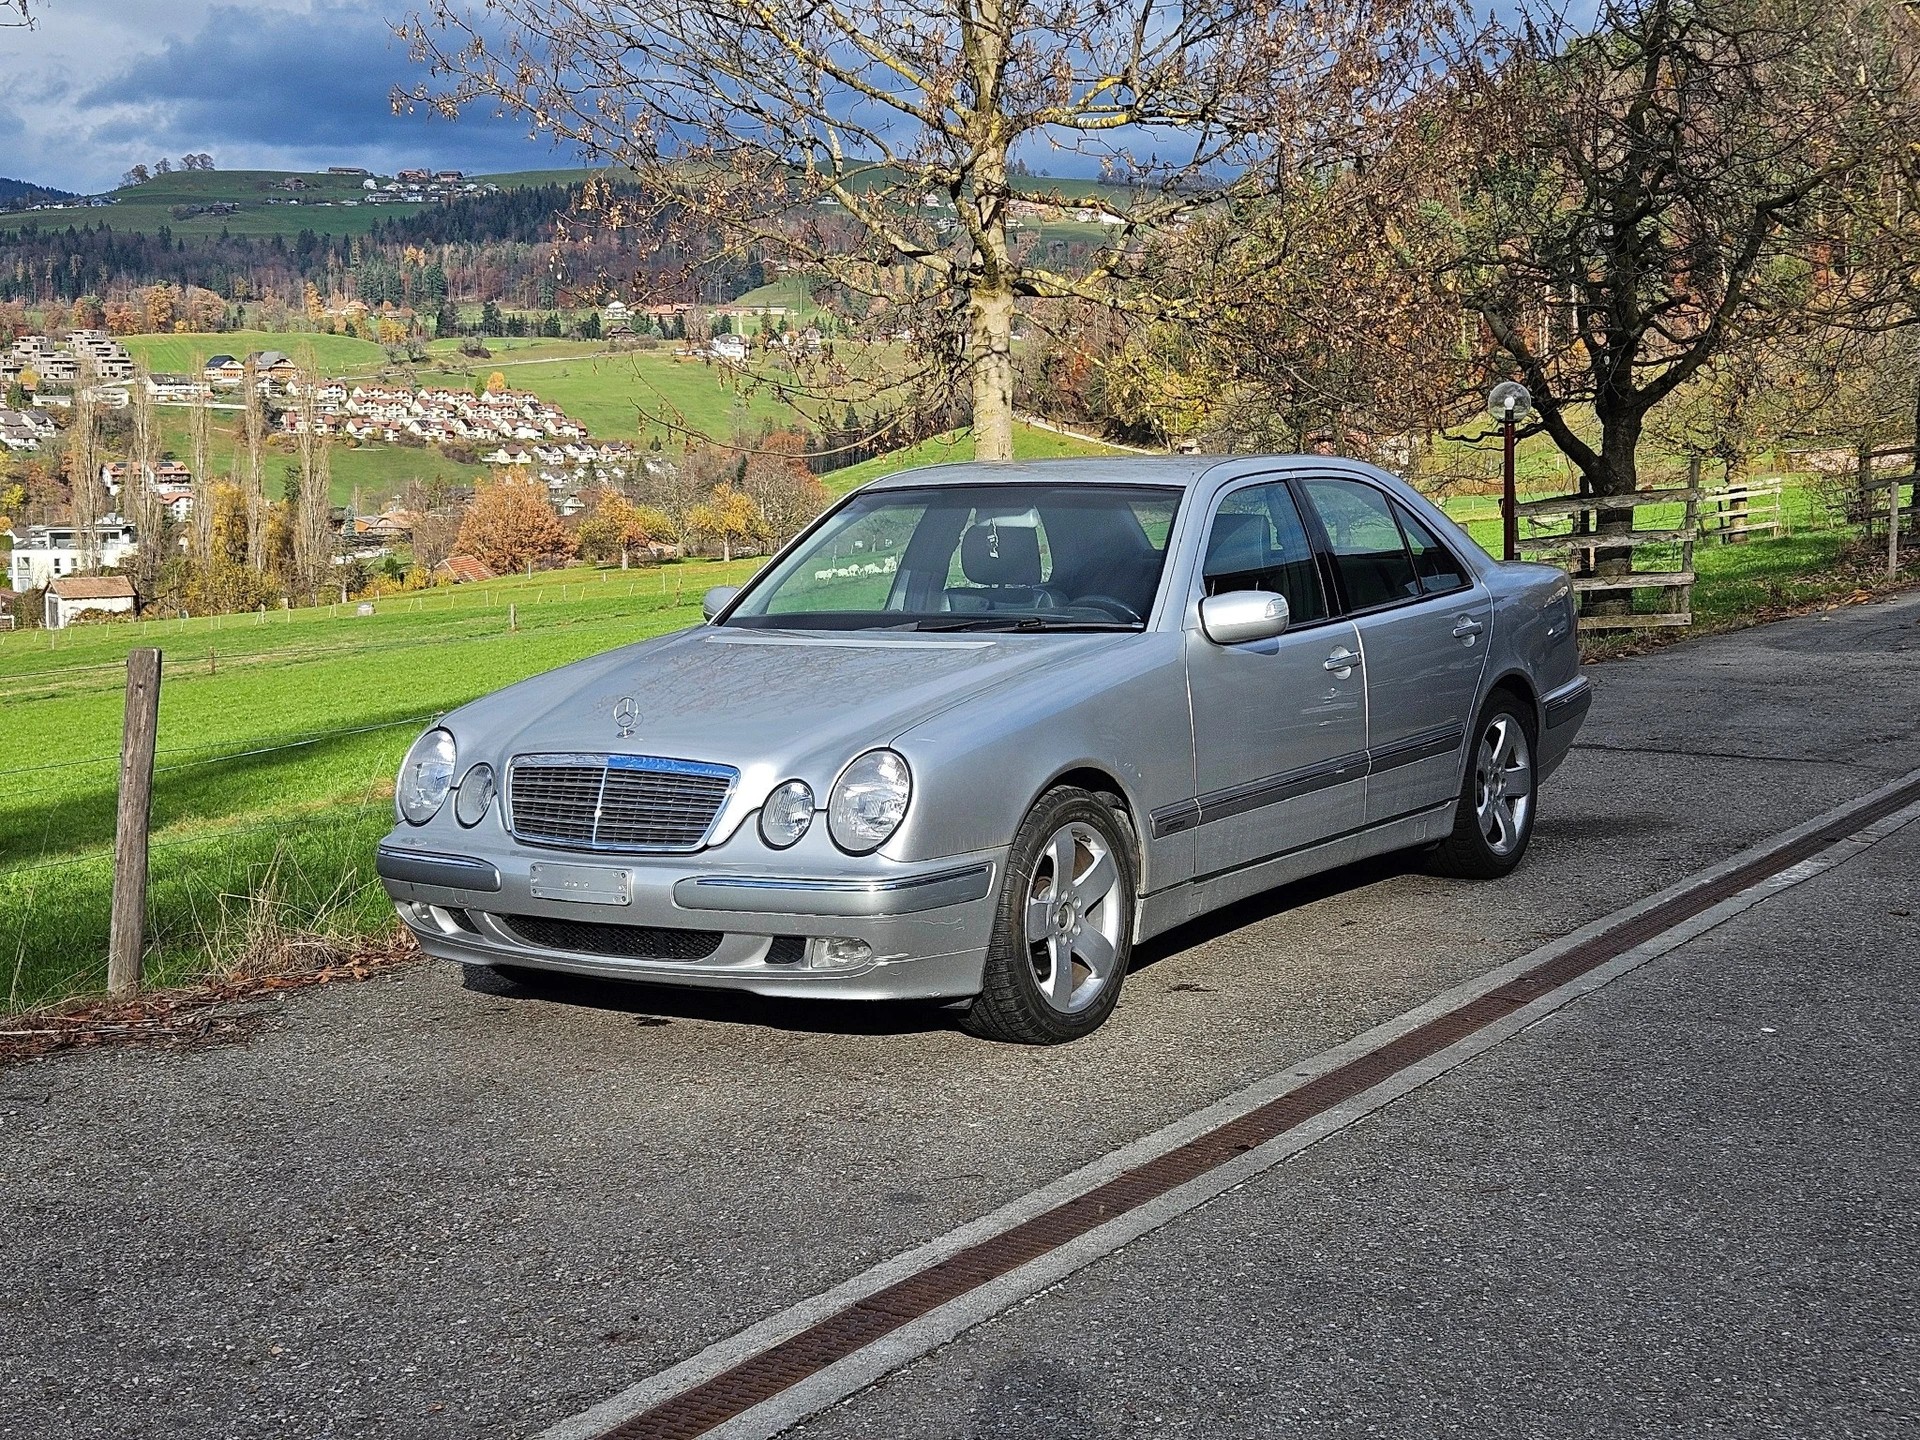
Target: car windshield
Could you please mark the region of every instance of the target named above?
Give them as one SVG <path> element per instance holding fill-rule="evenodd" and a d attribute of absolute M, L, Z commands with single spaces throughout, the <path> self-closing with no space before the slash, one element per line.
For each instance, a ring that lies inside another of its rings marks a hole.
<path fill-rule="evenodd" d="M 1064 485 L 1019 484 L 949 485 L 877 490 L 856 497 L 834 513 L 799 548 L 755 581 L 727 620 L 727 625 L 782 629 L 1049 630 L 1143 629 L 1159 586 L 1171 525 L 1182 492 L 1172 488 L 1075 483 Z"/>

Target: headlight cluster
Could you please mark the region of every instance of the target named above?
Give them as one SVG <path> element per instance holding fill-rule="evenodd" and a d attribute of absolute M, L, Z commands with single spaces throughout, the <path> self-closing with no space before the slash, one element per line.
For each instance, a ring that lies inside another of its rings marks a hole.
<path fill-rule="evenodd" d="M 425 825 L 439 812 L 454 789 L 453 778 L 456 768 L 456 743 L 450 732 L 436 727 L 422 734 L 409 750 L 401 766 L 396 785 L 396 806 L 401 819 L 413 825 Z M 455 819 L 467 829 L 480 823 L 498 796 L 498 787 L 493 768 L 483 762 L 470 767 L 460 782 L 454 807 Z"/>
<path fill-rule="evenodd" d="M 866 854 L 878 848 L 893 834 L 905 816 L 911 796 L 911 774 L 905 758 L 890 750 L 873 750 L 859 756 L 843 770 L 831 789 L 827 805 L 829 835 L 837 847 L 851 854 Z M 771 848 L 786 849 L 797 843 L 809 829 L 817 807 L 812 789 L 802 780 L 789 780 L 774 788 L 761 808 L 759 829 L 763 839 Z"/>
<path fill-rule="evenodd" d="M 403 761 L 396 784 L 396 803 L 401 818 L 414 825 L 426 824 L 439 811 L 451 789 L 456 756 L 454 738 L 447 730 L 436 728 L 427 731 L 416 740 Z"/>

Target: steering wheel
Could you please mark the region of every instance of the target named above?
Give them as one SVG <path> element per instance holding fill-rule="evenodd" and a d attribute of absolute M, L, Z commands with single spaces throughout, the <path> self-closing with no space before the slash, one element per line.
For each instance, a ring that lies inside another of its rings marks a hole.
<path fill-rule="evenodd" d="M 1124 601 L 1112 596 L 1100 594 L 1077 596 L 1070 603 L 1076 607 L 1091 607 L 1104 611 L 1118 621 L 1130 624 L 1144 624 L 1144 617 Z"/>

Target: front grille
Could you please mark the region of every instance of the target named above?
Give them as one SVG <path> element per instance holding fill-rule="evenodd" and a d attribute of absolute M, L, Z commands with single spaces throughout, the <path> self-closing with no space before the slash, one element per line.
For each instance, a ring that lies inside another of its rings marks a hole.
<path fill-rule="evenodd" d="M 733 767 L 661 757 L 619 755 L 547 754 L 515 756 L 510 767 L 509 793 L 512 834 L 529 843 L 601 850 L 690 850 L 700 847 L 739 775 Z"/>
<path fill-rule="evenodd" d="M 723 938 L 723 932 L 621 925 L 522 915 L 498 915 L 497 920 L 526 943 L 546 949 L 625 958 L 676 961 L 706 960 L 718 950 Z"/>

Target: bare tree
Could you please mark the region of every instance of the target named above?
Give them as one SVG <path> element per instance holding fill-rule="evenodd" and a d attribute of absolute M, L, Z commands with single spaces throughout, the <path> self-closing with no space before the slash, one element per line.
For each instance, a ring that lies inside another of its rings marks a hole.
<path fill-rule="evenodd" d="M 978 456 L 1011 459 L 1014 307 L 1025 300 L 1077 298 L 1147 313 L 1195 312 L 1194 297 L 1165 295 L 1155 283 L 1154 239 L 1217 207 L 1346 163 L 1368 144 L 1376 122 L 1440 69 L 1466 11 L 1453 0 L 1383 0 L 1371 6 L 1326 6 L 1307 0 L 1138 0 L 1090 5 L 1081 0 L 687 0 L 663 6 L 628 0 L 497 0 L 480 19 L 463 0 L 434 0 L 401 29 L 435 80 L 395 98 L 452 112 L 472 101 L 500 106 L 592 156 L 625 165 L 657 210 L 623 218 L 609 186 L 592 197 L 635 229 L 689 216 L 731 250 L 809 275 L 880 332 L 911 339 L 921 386 L 969 392 Z M 1105 239 L 1084 267 L 1049 263 L 1036 222 L 1078 219 Z M 1054 186 L 1022 175 L 1024 161 L 1044 158 L 1071 171 L 1100 172 L 1107 185 Z"/>
<path fill-rule="evenodd" d="M 211 562 L 213 529 L 213 490 L 211 474 L 210 417 L 210 394 L 202 391 L 197 393 L 190 414 L 190 443 L 192 480 L 190 555 L 196 565 L 205 566 Z"/>
<path fill-rule="evenodd" d="M 1867 0 L 1603 0 L 1586 34 L 1543 32 L 1535 56 L 1510 64 L 1457 133 L 1464 152 L 1459 203 L 1467 243 L 1459 281 L 1505 362 L 1533 392 L 1541 426 L 1578 471 L 1586 494 L 1628 496 L 1639 486 L 1638 451 L 1650 412 L 1732 345 L 1753 341 L 1804 315 L 1822 204 L 1876 152 L 1890 116 L 1912 113 L 1903 96 L 1905 62 L 1883 43 L 1883 10 Z M 1620 575 L 1632 567 L 1630 552 L 1616 546 L 1597 552 L 1595 572 Z M 1631 528 L 1631 508 L 1599 512 L 1599 533 Z"/>
<path fill-rule="evenodd" d="M 330 534 L 331 490 L 331 436 L 321 433 L 324 420 L 319 403 L 325 380 L 309 358 L 297 374 L 295 408 L 299 428 L 296 439 L 299 467 L 299 487 L 291 515 L 294 562 L 294 584 L 311 597 L 315 595 L 326 576 L 331 556 Z"/>
<path fill-rule="evenodd" d="M 155 472 L 158 463 L 159 447 L 152 397 L 146 383 L 147 376 L 142 370 L 135 375 L 128 392 L 132 438 L 123 486 L 126 514 L 134 526 L 138 541 L 132 579 L 142 605 L 151 600 L 157 589 L 160 570 L 166 558 L 166 516 L 157 488 Z"/>
<path fill-rule="evenodd" d="M 98 568 L 100 560 L 97 527 L 108 506 L 100 475 L 101 461 L 98 408 L 97 374 L 90 352 L 81 351 L 72 399 L 72 422 L 67 440 L 72 516 L 76 528 L 80 568 L 91 571 Z"/>
<path fill-rule="evenodd" d="M 242 482 L 247 524 L 247 555 L 249 566 L 264 575 L 268 568 L 268 508 L 264 493 L 264 457 L 265 419 L 256 357 L 249 355 L 243 364 L 243 394 L 246 455 Z"/>
<path fill-rule="evenodd" d="M 29 0 L 0 0 L 0 28 L 34 28 L 35 20 Z"/>

